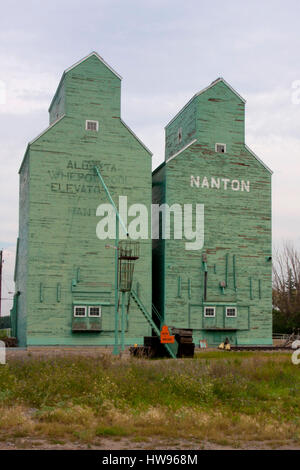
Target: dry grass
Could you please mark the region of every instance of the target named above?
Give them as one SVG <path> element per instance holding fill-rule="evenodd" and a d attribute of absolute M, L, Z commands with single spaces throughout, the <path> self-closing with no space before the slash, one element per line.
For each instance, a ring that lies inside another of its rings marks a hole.
<path fill-rule="evenodd" d="M 94 360 L 90 358 L 57 358 L 53 360 L 28 359 L 11 361 L 8 366 L 0 368 L 0 439 L 31 436 L 35 438 L 42 437 L 58 441 L 66 440 L 93 443 L 105 437 L 116 439 L 127 436 L 138 442 L 153 437 L 204 440 L 238 447 L 242 443 L 254 441 L 289 442 L 300 444 L 299 424 L 300 386 L 300 368 L 291 364 L 290 355 L 284 354 L 240 353 L 209 353 L 200 355 L 194 360 L 162 360 L 156 361 L 134 360 L 122 361 L 109 357 Z"/>

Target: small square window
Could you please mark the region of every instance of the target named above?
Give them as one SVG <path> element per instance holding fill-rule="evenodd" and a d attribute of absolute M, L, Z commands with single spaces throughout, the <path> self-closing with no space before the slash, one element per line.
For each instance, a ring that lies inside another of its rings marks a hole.
<path fill-rule="evenodd" d="M 178 140 L 178 143 L 181 143 L 182 139 L 182 128 L 180 128 L 179 127 L 177 136 Z"/>
<path fill-rule="evenodd" d="M 215 307 L 205 307 L 204 310 L 204 316 L 207 317 L 215 317 Z"/>
<path fill-rule="evenodd" d="M 99 306 L 89 306 L 89 317 L 101 317 L 101 307 Z"/>
<path fill-rule="evenodd" d="M 226 307 L 226 317 L 236 317 L 237 315 L 237 311 L 236 307 Z"/>
<path fill-rule="evenodd" d="M 86 130 L 91 131 L 98 132 L 99 126 L 99 122 L 97 121 L 90 120 L 86 120 Z"/>
<path fill-rule="evenodd" d="M 87 309 L 86 306 L 74 306 L 74 317 L 86 317 L 86 313 Z"/>
<path fill-rule="evenodd" d="M 220 143 L 216 143 L 215 146 L 215 152 L 220 153 L 226 153 L 226 144 Z"/>

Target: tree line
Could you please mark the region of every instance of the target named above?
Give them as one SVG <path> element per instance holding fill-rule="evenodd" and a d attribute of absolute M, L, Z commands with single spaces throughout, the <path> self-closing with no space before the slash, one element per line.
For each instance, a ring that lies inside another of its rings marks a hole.
<path fill-rule="evenodd" d="M 277 250 L 273 257 L 273 286 L 272 290 L 273 310 L 273 333 L 289 333 L 300 328 L 300 252 L 291 244 L 285 243 L 282 248 Z"/>

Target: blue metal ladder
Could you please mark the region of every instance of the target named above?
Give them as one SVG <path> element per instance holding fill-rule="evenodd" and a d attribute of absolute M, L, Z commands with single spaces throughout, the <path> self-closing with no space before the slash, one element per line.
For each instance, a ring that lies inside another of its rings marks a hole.
<path fill-rule="evenodd" d="M 153 320 L 152 317 L 148 312 L 142 301 L 134 290 L 131 290 L 130 296 L 131 294 L 131 296 L 146 319 L 157 336 L 160 338 L 160 330 L 156 324 Z M 172 344 L 164 343 L 164 346 L 170 356 L 175 359 L 177 354 L 178 347 L 178 343 L 175 339 L 175 343 Z M 159 324 L 161 324 L 161 317 L 159 313 L 154 306 L 153 304 L 152 306 L 153 312 L 157 317 L 159 321 Z"/>

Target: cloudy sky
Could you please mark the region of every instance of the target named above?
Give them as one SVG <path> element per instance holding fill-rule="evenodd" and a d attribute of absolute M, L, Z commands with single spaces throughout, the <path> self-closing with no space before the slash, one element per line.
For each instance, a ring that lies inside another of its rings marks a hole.
<path fill-rule="evenodd" d="M 280 244 L 284 240 L 291 240 L 300 248 L 299 202 L 300 198 L 300 44 L 299 22 L 300 4 L 297 0 L 253 0 L 249 2 L 234 0 L 208 2 L 200 0 L 92 0 L 86 2 L 75 0 L 28 1 L 12 0 L 1 4 L 0 36 L 0 248 L 4 248 L 4 299 L 12 296 L 7 292 L 13 290 L 12 273 L 18 218 L 18 171 L 27 143 L 48 126 L 48 108 L 63 70 L 95 49 L 122 77 L 122 117 L 153 152 L 153 168 L 162 161 L 164 149 L 164 126 L 195 92 L 199 91 L 221 75 L 247 100 L 246 113 L 246 142 L 274 172 L 273 181 L 273 230 L 274 244 Z M 8 312 L 9 300 L 3 302 L 3 313 Z"/>

